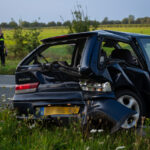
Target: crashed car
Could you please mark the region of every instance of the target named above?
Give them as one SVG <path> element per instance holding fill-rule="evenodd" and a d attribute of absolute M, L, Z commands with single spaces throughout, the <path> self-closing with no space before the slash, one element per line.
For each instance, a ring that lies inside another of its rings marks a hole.
<path fill-rule="evenodd" d="M 14 108 L 17 108 L 17 118 L 23 119 L 25 118 L 29 118 L 29 114 L 33 115 L 32 119 L 41 119 L 52 120 L 58 118 L 62 119 L 71 118 L 76 118 L 81 120 L 83 125 L 87 125 L 89 118 L 92 120 L 97 120 L 102 119 L 112 123 L 112 130 L 115 131 L 120 128 L 128 129 L 133 128 L 136 124 L 140 125 L 142 116 L 148 117 L 150 112 L 148 108 L 150 101 L 150 71 L 150 36 L 145 35 L 103 30 L 98 31 L 88 32 L 59 36 L 41 40 L 43 44 L 38 47 L 30 53 L 21 61 L 16 70 L 16 87 L 13 102 Z"/>

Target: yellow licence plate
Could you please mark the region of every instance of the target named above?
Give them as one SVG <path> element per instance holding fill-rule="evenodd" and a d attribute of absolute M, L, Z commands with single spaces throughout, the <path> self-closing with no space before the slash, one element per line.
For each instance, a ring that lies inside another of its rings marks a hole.
<path fill-rule="evenodd" d="M 44 116 L 51 115 L 63 115 L 74 114 L 78 114 L 79 112 L 80 107 L 74 106 L 76 107 L 64 107 L 53 106 L 49 107 L 44 107 Z"/>

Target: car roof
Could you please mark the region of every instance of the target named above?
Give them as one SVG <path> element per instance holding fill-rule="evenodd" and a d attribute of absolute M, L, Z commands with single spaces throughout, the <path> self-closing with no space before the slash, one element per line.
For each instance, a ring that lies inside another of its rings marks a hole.
<path fill-rule="evenodd" d="M 100 35 L 106 37 L 113 38 L 127 42 L 128 42 L 133 38 L 139 38 L 137 37 L 141 38 L 143 37 L 150 38 L 150 36 L 149 35 L 139 34 L 134 33 L 122 32 L 107 30 L 98 30 L 94 31 L 86 32 L 76 33 L 64 35 L 53 37 L 48 38 L 41 40 L 43 43 L 49 43 L 59 41 L 57 42 L 64 40 L 71 40 L 80 38 L 84 38 L 92 35 Z"/>
<path fill-rule="evenodd" d="M 127 37 L 131 36 L 129 37 L 135 37 L 133 38 L 140 37 L 149 37 L 150 39 L 150 35 L 147 35 L 136 33 L 123 32 L 113 31 L 109 30 L 105 30 L 103 31 L 107 32 L 118 35 Z M 102 31 L 101 29 L 100 33 Z"/>
<path fill-rule="evenodd" d="M 76 33 L 64 35 L 52 37 L 41 40 L 43 43 L 55 42 L 58 41 L 58 42 L 64 40 L 73 40 L 74 39 L 87 37 L 98 33 L 96 32 L 83 32 L 79 33 Z"/>

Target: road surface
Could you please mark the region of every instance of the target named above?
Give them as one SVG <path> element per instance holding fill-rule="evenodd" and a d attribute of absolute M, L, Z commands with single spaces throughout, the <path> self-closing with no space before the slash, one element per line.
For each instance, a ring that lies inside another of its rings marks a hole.
<path fill-rule="evenodd" d="M 15 76 L 13 75 L 0 75 L 0 101 L 7 100 L 13 97 L 14 93 L 15 81 Z"/>

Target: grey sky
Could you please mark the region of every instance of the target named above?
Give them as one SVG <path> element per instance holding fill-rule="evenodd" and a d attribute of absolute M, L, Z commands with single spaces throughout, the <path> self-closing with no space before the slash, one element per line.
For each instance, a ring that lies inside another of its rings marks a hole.
<path fill-rule="evenodd" d="M 100 21 L 104 19 L 103 18 L 107 16 L 110 20 L 112 19 L 116 20 L 118 19 L 120 20 L 127 16 L 131 14 L 135 16 L 136 18 L 138 17 L 142 17 L 149 16 L 150 18 L 150 0 L 0 0 L 0 22 L 9 22 L 13 17 L 16 22 L 20 19 L 28 21 L 34 21 L 38 19 L 40 16 L 40 21 L 42 22 L 57 21 L 62 21 L 60 17 L 61 16 L 66 20 L 70 19 L 72 18 L 71 13 L 71 9 L 72 11 L 77 3 L 81 4 L 84 9 L 87 7 L 88 15 L 91 19 L 95 19 Z"/>

